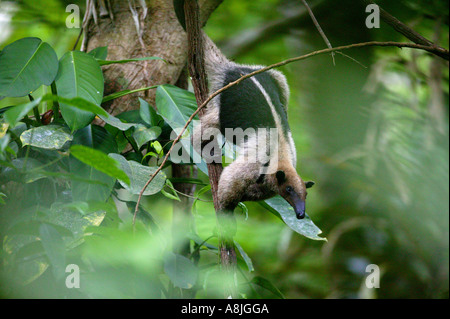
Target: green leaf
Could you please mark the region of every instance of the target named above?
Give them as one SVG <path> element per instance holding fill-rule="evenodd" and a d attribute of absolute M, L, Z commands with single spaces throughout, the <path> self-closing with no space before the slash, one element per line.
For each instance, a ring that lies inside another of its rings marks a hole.
<path fill-rule="evenodd" d="M 217 251 L 218 249 L 219 248 L 215 246 L 208 243 L 207 241 L 213 237 L 215 237 L 216 236 L 212 236 L 204 240 L 201 238 L 195 233 L 190 232 L 190 233 L 187 234 L 187 237 L 195 242 L 197 245 L 206 247 L 208 249 Z"/>
<path fill-rule="evenodd" d="M 34 241 L 30 243 L 26 244 L 19 248 L 15 254 L 15 257 L 16 261 L 23 262 L 32 259 L 44 256 L 45 255 L 45 251 L 41 241 L 40 240 L 38 241 Z"/>
<path fill-rule="evenodd" d="M 244 203 L 240 202 L 239 201 L 238 206 L 242 211 L 242 213 L 246 214 L 245 215 L 245 220 L 249 219 L 248 218 L 248 209 Z"/>
<path fill-rule="evenodd" d="M 134 127 L 138 125 L 139 124 L 129 123 L 125 123 L 123 122 L 118 118 L 111 115 L 107 115 L 109 116 L 100 116 L 100 118 L 108 124 L 120 130 L 121 131 L 126 131 L 132 127 Z"/>
<path fill-rule="evenodd" d="M 110 116 L 104 109 L 97 105 L 83 98 L 78 97 L 72 98 L 66 98 L 50 94 L 44 96 L 33 101 L 15 106 L 6 111 L 4 116 L 6 121 L 13 127 L 26 115 L 35 107 L 39 105 L 41 102 L 50 101 L 56 101 L 61 103 L 65 105 L 67 109 L 71 110 L 74 112 L 88 112 L 92 114 L 97 114 L 104 117 L 108 117 Z"/>
<path fill-rule="evenodd" d="M 53 224 L 61 227 L 70 230 L 73 235 L 71 242 L 78 242 L 82 238 L 87 227 L 94 226 L 99 226 L 105 218 L 106 214 L 107 203 L 101 202 L 84 202 L 60 203 L 56 203 L 52 205 L 50 212 L 45 216 L 45 220 Z"/>
<path fill-rule="evenodd" d="M 158 126 L 163 119 L 160 115 L 158 115 L 154 108 L 149 105 L 146 101 L 141 98 L 139 98 L 140 106 L 140 115 L 142 119 L 143 120 L 148 124 L 152 126 Z"/>
<path fill-rule="evenodd" d="M 197 193 L 197 195 L 195 196 L 199 197 L 208 191 L 210 191 L 212 187 L 211 188 L 211 184 L 209 184 L 203 187 L 195 193 Z"/>
<path fill-rule="evenodd" d="M 5 203 L 4 197 L 5 198 L 7 198 L 7 195 L 1 192 L 0 193 L 0 204 L 4 205 Z"/>
<path fill-rule="evenodd" d="M 166 198 L 178 201 L 181 201 L 177 193 L 173 192 L 172 194 L 168 192 L 163 189 L 162 188 L 161 192 Z"/>
<path fill-rule="evenodd" d="M 117 179 L 122 183 L 126 185 L 130 184 L 130 179 L 120 167 L 119 162 L 100 151 L 94 149 L 83 145 L 73 145 L 70 149 L 70 153 L 79 160 L 84 163 L 107 175 Z"/>
<path fill-rule="evenodd" d="M 91 55 L 98 60 L 104 60 L 107 58 L 108 52 L 108 47 L 106 46 L 102 47 L 98 47 L 94 49 L 87 53 L 90 55 Z"/>
<path fill-rule="evenodd" d="M 85 99 L 80 97 L 70 98 L 64 98 L 59 96 L 51 95 L 47 95 L 43 97 L 42 101 L 52 100 L 60 102 L 69 107 L 74 107 L 80 111 L 84 111 L 102 116 L 108 117 L 109 115 L 103 108 Z"/>
<path fill-rule="evenodd" d="M 161 159 L 164 155 L 163 149 L 160 143 L 156 140 L 150 144 L 151 148 L 153 148 L 156 152 L 157 153 L 150 151 L 147 150 L 147 152 L 144 157 L 143 157 L 141 162 L 143 162 L 148 156 L 152 156 L 159 159 L 160 157 Z"/>
<path fill-rule="evenodd" d="M 113 93 L 104 97 L 102 101 L 102 103 L 104 103 L 118 98 L 127 95 L 138 92 L 145 91 L 156 88 L 159 86 L 155 85 L 157 86 L 153 86 L 141 88 L 133 90 L 125 90 Z"/>
<path fill-rule="evenodd" d="M 158 112 L 173 130 L 178 131 L 184 127 L 190 116 L 197 110 L 197 105 L 195 97 L 193 93 L 171 85 L 160 85 L 156 92 L 156 103 Z M 198 153 L 193 148 L 191 144 L 190 138 L 182 138 L 180 141 L 183 147 L 191 156 L 195 161 L 200 170 L 207 174 L 207 168 L 206 164 Z M 187 132 L 192 133 L 193 122 L 188 127 Z"/>
<path fill-rule="evenodd" d="M 61 126 L 51 125 L 47 126 L 42 126 L 30 129 L 22 133 L 20 137 L 23 146 L 28 145 L 40 148 L 57 150 L 62 148 L 66 143 L 74 138 L 70 133 L 67 128 Z"/>
<path fill-rule="evenodd" d="M 1 176 L 4 180 L 11 181 L 16 181 L 26 183 L 31 183 L 46 177 L 46 176 L 38 169 L 44 165 L 44 164 L 37 160 L 33 158 L 29 158 L 27 159 L 23 158 L 19 158 L 11 161 L 12 167 L 6 167 L 1 171 Z M 26 169 L 24 169 L 24 165 L 26 165 Z"/>
<path fill-rule="evenodd" d="M 197 103 L 194 94 L 186 90 L 184 90 L 172 85 L 162 85 L 157 88 L 156 95 L 156 103 L 158 112 L 173 129 L 177 128 L 181 128 L 185 125 L 191 114 L 195 112 L 197 108 Z M 198 120 L 198 117 L 194 118 Z"/>
<path fill-rule="evenodd" d="M 184 289 L 189 289 L 193 287 L 196 283 L 198 276 L 198 268 L 187 258 L 183 256 L 176 254 L 172 253 L 168 253 L 164 260 L 164 270 L 166 274 L 170 279 L 175 286 Z"/>
<path fill-rule="evenodd" d="M 120 180 L 119 181 L 122 186 L 133 194 L 139 194 L 146 183 L 153 174 L 157 169 L 157 167 L 150 167 L 142 165 L 132 160 L 128 161 L 122 156 L 118 154 L 109 154 L 109 156 L 119 162 L 121 168 L 126 174 L 129 178 L 130 182 L 128 185 L 124 183 Z M 164 172 L 160 171 L 155 177 L 151 183 L 148 186 L 143 194 L 144 195 L 152 195 L 157 193 L 161 191 L 165 184 L 166 178 L 167 178 Z"/>
<path fill-rule="evenodd" d="M 41 225 L 46 224 L 56 230 L 57 230 L 60 235 L 64 237 L 69 237 L 73 236 L 72 232 L 66 228 L 52 223 L 35 220 L 26 220 L 28 221 L 19 222 L 15 224 L 7 230 L 7 235 L 15 235 L 19 234 L 22 235 L 26 235 L 39 236 Z"/>
<path fill-rule="evenodd" d="M 162 131 L 162 130 L 159 126 L 155 126 L 150 128 L 148 128 L 140 124 L 135 127 L 135 130 L 133 134 L 133 139 L 134 137 L 139 149 L 143 145 L 150 141 L 157 139 L 160 135 Z"/>
<path fill-rule="evenodd" d="M 146 226 L 153 231 L 155 231 L 159 230 L 159 228 L 151 214 L 144 209 L 141 205 L 139 205 L 137 214 L 136 215 L 136 219 L 139 220 Z M 126 202 L 129 212 L 134 215 L 135 208 L 137 203 L 133 201 L 128 201 Z"/>
<path fill-rule="evenodd" d="M 285 299 L 284 295 L 283 295 L 279 289 L 274 286 L 271 282 L 264 278 L 259 276 L 255 276 L 251 281 L 251 283 L 255 284 L 273 293 L 273 294 L 281 299 Z"/>
<path fill-rule="evenodd" d="M 142 58 L 136 58 L 120 60 L 109 60 L 100 59 L 98 58 L 97 60 L 100 66 L 108 65 L 113 64 L 122 64 L 132 62 L 144 61 L 149 60 L 160 60 L 164 61 L 164 59 L 157 57 L 146 57 Z"/>
<path fill-rule="evenodd" d="M 26 103 L 15 106 L 7 110 L 4 114 L 5 121 L 11 125 L 13 127 L 26 115 L 35 107 L 41 102 L 41 98 L 36 99 L 36 100 Z"/>
<path fill-rule="evenodd" d="M 58 71 L 58 61 L 56 53 L 50 45 L 37 38 L 24 38 L 14 42 L 3 49 L 0 53 L 0 95 L 11 97 L 20 97 L 31 93 L 42 85 L 50 85 L 54 80 Z"/>
<path fill-rule="evenodd" d="M 116 115 L 116 117 L 122 121 L 123 122 L 131 124 L 139 124 L 146 125 L 145 121 L 142 120 L 139 113 L 139 110 L 132 110 L 130 111 L 126 111 Z"/>
<path fill-rule="evenodd" d="M 322 240 L 326 241 L 327 239 L 319 236 L 322 232 L 312 221 L 307 214 L 304 219 L 300 220 L 296 218 L 296 215 L 293 208 L 280 196 L 277 196 L 270 199 L 258 203 L 261 205 L 270 211 L 270 212 L 279 217 L 293 230 L 298 233 L 308 238 L 315 240 Z"/>
<path fill-rule="evenodd" d="M 201 190 L 196 191 L 196 197 L 194 201 L 193 202 L 192 206 L 194 211 L 196 210 L 196 204 L 201 195 L 202 195 L 208 191 L 212 190 L 211 189 L 211 184 L 209 184 L 199 189 Z"/>
<path fill-rule="evenodd" d="M 53 273 L 58 280 L 63 277 L 65 273 L 66 260 L 65 251 L 65 244 L 62 237 L 57 230 L 53 227 L 49 225 L 44 223 L 39 227 L 40 238 L 46 254 L 52 266 Z"/>
<path fill-rule="evenodd" d="M 234 243 L 240 254 L 244 260 L 248 268 L 249 272 L 255 271 L 254 270 L 253 264 L 251 259 L 240 245 L 237 241 L 234 241 Z"/>
<path fill-rule="evenodd" d="M 102 70 L 93 56 L 83 52 L 77 51 L 69 51 L 59 60 L 59 70 L 56 80 L 57 93 L 59 97 L 70 99 L 75 98 L 81 98 L 98 106 L 102 103 L 104 87 L 104 82 Z M 88 125 L 94 118 L 94 113 L 89 111 L 74 108 L 64 103 L 60 103 L 61 114 L 72 131 L 79 129 Z"/>
<path fill-rule="evenodd" d="M 169 179 L 166 180 L 166 185 L 172 192 L 171 194 L 163 189 L 165 188 L 161 189 L 161 193 L 166 197 L 170 199 L 177 200 L 177 201 L 181 201 L 174 187 Z"/>
<path fill-rule="evenodd" d="M 153 147 L 157 153 L 160 158 L 163 154 L 163 148 L 160 143 L 159 141 L 156 141 L 151 143 L 151 147 Z"/>
<path fill-rule="evenodd" d="M 0 117 L 0 138 L 3 138 L 7 133 L 9 126 L 9 124 L 4 122 Z"/>
<path fill-rule="evenodd" d="M 78 160 L 72 156 L 69 156 L 69 163 L 71 174 L 76 176 L 76 178 L 71 177 L 72 191 L 73 200 L 78 201 L 86 201 L 91 200 L 104 201 L 109 197 L 115 183 L 115 179 Z M 79 144 L 91 147 L 106 154 L 113 152 L 117 152 L 117 145 L 113 137 L 102 127 L 94 125 L 90 125 L 76 132 L 73 140 L 72 145 Z"/>

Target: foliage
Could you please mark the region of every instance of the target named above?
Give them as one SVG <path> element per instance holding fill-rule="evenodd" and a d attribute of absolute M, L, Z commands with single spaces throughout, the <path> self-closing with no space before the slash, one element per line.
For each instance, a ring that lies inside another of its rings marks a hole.
<path fill-rule="evenodd" d="M 448 298 L 448 232 L 449 200 L 448 193 L 448 63 L 422 51 L 379 49 L 344 51 L 357 62 L 338 55 L 334 66 L 330 57 L 313 58 L 284 68 L 291 90 L 289 113 L 291 127 L 298 153 L 300 174 L 318 182 L 308 196 L 309 212 L 329 239 L 325 244 L 304 241 L 286 230 L 270 238 L 277 244 L 266 243 L 264 253 L 258 249 L 264 239 L 249 227 L 242 231 L 239 241 L 245 243 L 255 265 L 266 277 L 277 281 L 277 287 L 290 298 Z M 276 7 L 268 5 L 237 13 L 243 6 L 260 5 L 253 2 L 231 0 L 217 10 L 206 26 L 209 35 L 229 52 L 243 52 L 231 57 L 239 63 L 269 64 L 324 48 L 325 44 L 309 19 L 290 20 L 301 7 L 296 1 L 279 1 Z M 400 34 L 382 22 L 380 30 L 364 28 L 365 15 L 363 6 L 354 1 L 311 1 L 310 4 L 322 28 L 333 46 L 376 40 L 407 41 Z M 448 23 L 448 3 L 440 1 L 378 1 L 384 9 L 426 37 L 447 48 L 449 44 Z M 366 266 L 373 263 L 381 266 L 381 289 L 365 289 Z M 239 24 L 230 22 L 240 14 L 246 18 Z M 270 16 L 258 26 L 251 20 Z M 271 221 L 260 218 L 260 223 L 268 228 Z M 249 50 L 247 44 L 254 39 L 259 39 Z"/>
<path fill-rule="evenodd" d="M 71 51 L 80 30 L 64 28 L 64 5 L 86 1 L 24 0 L 13 9 L 11 34 L 6 27 L 0 36 L 0 164 L 0 293 L 1 297 L 62 298 L 114 298 L 223 297 L 223 276 L 218 265 L 216 223 L 204 163 L 198 164 L 199 176 L 181 181 L 198 185 L 192 199 L 195 225 L 188 225 L 191 255 L 183 256 L 172 249 L 178 245 L 172 232 L 172 209 L 186 197 L 175 189 L 169 165 L 147 189 L 136 216 L 136 225 L 132 224 L 138 193 L 149 174 L 153 172 L 173 141 L 172 128 L 181 128 L 196 106 L 192 93 L 167 85 L 103 95 L 102 65 L 140 60 L 107 61 L 108 47 L 98 48 L 88 53 Z M 347 52 L 361 64 L 337 54 L 335 67 L 329 57 L 315 58 L 283 68 L 291 88 L 289 117 L 303 177 L 318 182 L 308 196 L 308 211 L 328 239 L 312 241 L 306 237 L 319 238 L 320 230 L 308 219 L 301 226 L 312 226 L 298 234 L 279 220 L 291 217 L 289 206 L 278 207 L 277 198 L 260 204 L 244 203 L 236 210 L 238 229 L 235 241 L 238 255 L 240 292 L 243 298 L 448 298 L 448 67 L 424 52 L 380 48 Z M 220 6 L 208 22 L 205 30 L 223 49 L 231 48 L 265 30 L 265 26 L 275 25 L 277 30 L 264 36 L 245 54 L 231 57 L 241 63 L 268 64 L 323 48 L 324 44 L 309 19 L 292 21 L 291 17 L 302 9 L 300 1 L 272 0 L 263 2 L 230 0 Z M 333 46 L 371 40 L 403 40 L 396 32 L 383 25 L 381 29 L 367 30 L 364 26 L 364 8 L 358 8 L 354 1 L 310 0 L 310 4 Z M 379 1 L 385 9 L 440 45 L 448 48 L 448 5 L 441 1 Z M 110 116 L 101 108 L 101 104 L 127 94 L 156 89 L 156 108 L 139 98 L 140 109 Z M 367 289 L 364 284 L 367 264 L 380 265 L 382 273 L 380 289 Z M 81 288 L 66 289 L 67 265 L 78 265 L 81 270 Z M 190 148 L 187 138 L 182 140 L 183 147 Z"/>
<path fill-rule="evenodd" d="M 170 140 L 168 126 L 174 130 L 183 126 L 197 107 L 193 93 L 168 85 L 158 86 L 156 94 L 157 113 L 145 100 L 140 99 L 140 110 L 126 112 L 113 117 L 101 109 L 101 103 L 139 90 L 118 92 L 103 98 L 104 82 L 101 65 L 141 61 L 149 58 L 106 61 L 107 48 L 98 48 L 91 52 L 69 51 L 58 60 L 52 46 L 36 38 L 23 38 L 5 47 L 0 56 L 0 65 L 14 68 L 1 67 L 1 94 L 6 97 L 29 96 L 31 102 L 5 107 L 1 119 L 3 127 L 1 161 L 3 167 L 0 176 L 6 198 L 2 206 L 3 278 L 26 277 L 21 283 L 31 286 L 44 282 L 53 286 L 44 296 L 73 296 L 63 288 L 68 260 L 74 260 L 89 281 L 80 291 L 82 297 L 140 297 L 144 295 L 158 297 L 173 297 L 175 288 L 197 292 L 206 282 L 198 264 L 200 251 L 204 249 L 217 255 L 217 248 L 208 244 L 195 233 L 197 256 L 195 260 L 170 251 L 164 231 L 165 225 L 158 224 L 146 208 L 139 207 L 136 225 L 130 226 L 130 219 L 121 220 L 118 215 L 119 208 L 113 201 L 126 202 L 129 213 L 134 213 L 135 201 L 132 197 L 140 193 L 150 176 L 156 171 L 158 160 L 167 150 Z M 124 266 L 135 258 L 149 258 L 134 275 L 141 279 L 135 292 L 120 289 L 116 291 L 100 291 L 93 288 L 93 283 L 110 279 L 102 275 L 114 270 L 107 265 L 110 255 L 125 257 L 121 262 Z M 143 193 L 144 197 L 160 194 L 166 197 L 166 203 L 180 198 L 165 172 L 160 172 Z M 288 204 L 282 200 L 271 206 L 271 211 L 282 216 L 295 215 L 285 208 Z M 20 283 L 11 282 L 3 292 L 8 296 L 20 295 Z M 299 233 L 318 240 L 324 240 L 297 226 L 297 221 L 291 220 L 286 223 Z M 277 292 L 267 279 L 259 278 L 245 283 L 249 286 L 259 284 Z M 249 272 L 254 271 L 250 258 L 240 245 L 236 244 Z M 35 98 L 30 95 L 42 85 L 49 86 L 52 92 Z M 125 243 L 131 246 L 132 257 L 117 251 L 125 248 Z M 316 233 L 321 233 L 308 217 L 306 224 Z M 104 127 L 92 122 L 95 117 L 106 122 Z M 183 147 L 192 148 L 188 139 L 183 139 Z M 31 297 L 44 292 L 31 289 Z M 207 172 L 203 161 L 198 167 Z M 128 143 L 132 146 L 132 150 L 125 149 Z M 142 254 L 143 248 L 153 247 Z M 164 269 L 157 270 L 160 263 Z"/>

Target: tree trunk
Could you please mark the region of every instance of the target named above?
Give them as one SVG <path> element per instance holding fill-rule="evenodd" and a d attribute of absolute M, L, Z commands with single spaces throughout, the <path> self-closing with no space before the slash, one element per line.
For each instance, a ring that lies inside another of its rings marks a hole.
<path fill-rule="evenodd" d="M 180 83 L 188 77 L 183 72 L 187 62 L 188 52 L 187 35 L 177 20 L 173 5 L 173 0 L 146 0 L 148 12 L 142 7 L 130 8 L 130 3 L 135 1 L 111 0 L 110 14 L 97 18 L 97 22 L 90 21 L 86 29 L 86 52 L 98 47 L 108 46 L 108 60 L 117 60 L 152 56 L 162 58 L 166 61 L 155 60 L 136 62 L 124 64 L 115 64 L 103 67 L 105 82 L 105 95 L 124 90 L 130 90 L 162 84 L 176 84 L 183 87 Z M 173 229 L 174 251 L 186 256 L 190 255 L 190 242 L 187 236 L 189 230 L 191 199 L 184 197 L 181 203 L 174 203 Z M 138 96 L 142 97 L 155 108 L 155 89 L 124 96 L 102 106 L 109 112 L 114 115 L 139 108 Z M 210 15 L 223 0 L 199 0 L 200 10 L 200 22 L 203 26 Z M 173 177 L 183 177 L 187 178 L 195 176 L 195 171 L 191 172 L 190 168 L 172 164 Z M 175 184 L 175 188 L 179 191 L 192 196 L 196 187 L 188 184 Z M 216 196 L 217 181 L 221 170 L 221 164 L 215 171 L 217 176 L 210 182 L 213 186 L 213 196 Z M 135 21 L 139 16 L 139 34 Z M 233 249 L 229 247 L 233 253 L 234 260 L 231 264 L 235 265 L 235 254 Z M 222 260 L 228 259 L 222 256 Z"/>
<path fill-rule="evenodd" d="M 146 0 L 148 10 L 144 18 L 144 8 L 140 7 L 135 8 L 138 17 L 141 36 L 139 36 L 129 2 L 135 1 L 111 0 L 111 8 L 108 8 L 112 14 L 97 17 L 97 24 L 92 18 L 86 29 L 86 51 L 99 47 L 108 46 L 108 60 L 117 60 L 130 58 L 155 56 L 162 58 L 166 61 L 156 60 L 111 65 L 103 67 L 105 80 L 105 96 L 114 92 L 129 89 L 136 89 L 161 84 L 175 84 L 186 64 L 187 56 L 187 43 L 186 34 L 177 20 L 174 10 L 172 0 Z M 106 104 L 104 108 L 113 115 L 126 111 L 140 108 L 137 96 L 143 97 L 154 107 L 155 90 L 151 90 L 122 97 Z M 201 0 L 201 20 L 204 24 L 211 13 L 215 10 L 222 0 Z M 96 12 L 101 12 L 98 6 Z M 113 15 L 113 20 L 109 17 Z"/>

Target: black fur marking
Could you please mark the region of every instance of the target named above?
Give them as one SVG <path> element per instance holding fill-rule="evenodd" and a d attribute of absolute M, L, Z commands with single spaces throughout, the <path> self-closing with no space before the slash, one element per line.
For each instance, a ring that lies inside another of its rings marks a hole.
<path fill-rule="evenodd" d="M 251 79 L 247 79 L 239 84 L 232 87 L 221 94 L 220 99 L 220 126 L 223 135 L 225 132 L 225 128 L 240 128 L 244 130 L 248 128 L 268 127 L 272 128 L 276 127 L 270 108 L 263 95 Z M 225 74 L 224 86 L 240 78 L 242 73 L 246 74 L 251 72 L 251 69 L 242 67 L 230 70 Z"/>
<path fill-rule="evenodd" d="M 286 177 L 285 172 L 280 170 L 276 172 L 276 178 L 278 182 L 278 184 L 282 184 L 286 181 Z"/>
<path fill-rule="evenodd" d="M 220 127 L 221 131 L 225 136 L 225 128 L 231 128 L 233 129 L 240 128 L 244 131 L 249 128 L 257 129 L 258 128 L 275 128 L 276 124 L 270 107 L 263 94 L 258 88 L 252 79 L 246 79 L 239 84 L 232 87 L 224 92 L 220 96 Z M 283 95 L 278 81 L 273 78 L 269 72 L 265 72 L 254 77 L 261 85 L 267 93 L 280 117 L 284 132 L 289 130 L 286 113 L 282 103 Z M 238 79 L 244 74 L 249 74 L 255 70 L 247 67 L 238 67 L 227 71 L 225 75 L 224 86 Z"/>
<path fill-rule="evenodd" d="M 261 174 L 256 181 L 257 184 L 261 184 L 263 183 L 265 178 L 265 174 Z"/>

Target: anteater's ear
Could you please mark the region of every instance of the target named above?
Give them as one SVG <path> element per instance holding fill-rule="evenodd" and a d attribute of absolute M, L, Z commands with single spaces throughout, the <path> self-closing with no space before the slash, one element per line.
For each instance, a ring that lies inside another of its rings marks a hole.
<path fill-rule="evenodd" d="M 315 185 L 315 182 L 313 181 L 307 181 L 305 184 L 306 188 L 310 188 Z"/>
<path fill-rule="evenodd" d="M 280 170 L 276 172 L 276 178 L 278 182 L 279 185 L 283 184 L 286 180 L 286 176 L 284 171 Z"/>

